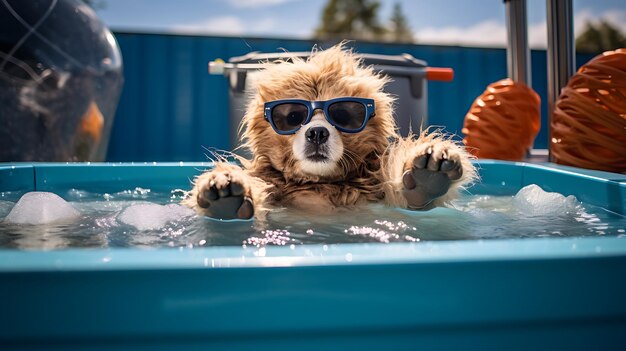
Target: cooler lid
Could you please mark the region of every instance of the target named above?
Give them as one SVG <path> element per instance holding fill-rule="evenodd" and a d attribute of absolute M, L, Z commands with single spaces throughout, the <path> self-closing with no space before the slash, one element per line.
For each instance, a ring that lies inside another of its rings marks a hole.
<path fill-rule="evenodd" d="M 409 54 L 405 53 L 400 55 L 365 54 L 357 54 L 357 56 L 363 59 L 363 63 L 368 66 L 371 65 L 392 66 L 403 67 L 422 68 L 427 66 L 426 62 L 415 58 Z M 311 56 L 311 52 L 291 52 L 269 53 L 262 53 L 257 51 L 255 52 L 251 52 L 243 56 L 233 57 L 229 59 L 229 63 L 240 64 L 257 64 L 266 61 L 273 61 L 279 59 L 286 59 L 288 60 L 294 57 L 305 58 Z"/>

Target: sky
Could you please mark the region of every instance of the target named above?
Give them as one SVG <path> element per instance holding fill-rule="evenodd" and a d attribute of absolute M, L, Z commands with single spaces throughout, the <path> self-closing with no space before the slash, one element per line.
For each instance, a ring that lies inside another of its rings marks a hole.
<path fill-rule="evenodd" d="M 251 37 L 310 38 L 320 21 L 322 9 L 328 0 L 118 0 L 101 0 L 105 7 L 98 10 L 98 14 L 112 30 L 169 33 L 200 34 Z M 489 47 L 506 47 L 505 7 L 502 0 L 381 0 L 379 20 L 384 23 L 388 21 L 394 4 L 399 2 L 418 43 Z M 575 34 L 580 33 L 587 21 L 607 20 L 626 34 L 626 0 L 574 0 L 574 20 Z M 546 48 L 546 0 L 527 0 L 529 45 L 534 48 Z"/>

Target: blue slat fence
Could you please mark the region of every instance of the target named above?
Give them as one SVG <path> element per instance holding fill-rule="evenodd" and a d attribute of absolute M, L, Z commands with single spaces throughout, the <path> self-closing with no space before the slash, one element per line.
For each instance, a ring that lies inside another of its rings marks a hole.
<path fill-rule="evenodd" d="M 254 51 L 268 52 L 287 51 L 309 51 L 317 42 L 308 40 L 220 37 L 131 33 L 115 33 L 121 49 L 124 61 L 125 84 L 116 115 L 107 157 L 108 161 L 203 161 L 208 147 L 229 150 L 228 95 L 226 78 L 207 74 L 207 63 L 217 58 L 227 59 Z M 454 82 L 429 82 L 429 124 L 444 126 L 448 132 L 460 135 L 465 114 L 473 101 L 490 83 L 506 77 L 506 50 L 494 48 L 478 48 L 357 42 L 353 44 L 357 52 L 393 55 L 407 53 L 426 61 L 432 66 L 451 67 L 455 70 Z M 547 97 L 546 54 L 544 50 L 532 50 L 532 86 L 542 97 L 542 126 L 534 147 L 546 149 L 547 143 Z M 577 65 L 583 64 L 594 56 L 578 54 Z M 321 44 L 322 48 L 330 46 Z"/>

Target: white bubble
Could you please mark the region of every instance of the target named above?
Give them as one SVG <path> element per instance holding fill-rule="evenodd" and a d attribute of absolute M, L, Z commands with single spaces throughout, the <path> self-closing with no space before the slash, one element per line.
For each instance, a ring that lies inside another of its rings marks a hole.
<path fill-rule="evenodd" d="M 566 197 L 559 193 L 551 192 L 547 192 L 535 184 L 531 184 L 521 189 L 514 198 L 513 202 L 518 211 L 530 215 L 554 215 L 565 214 L 573 212 L 580 208 L 580 204 L 576 198 L 571 195 Z"/>
<path fill-rule="evenodd" d="M 62 198 L 55 194 L 47 192 L 30 192 L 23 195 L 10 212 L 5 219 L 5 222 L 19 224 L 34 224 L 36 225 L 76 219 L 80 216 L 80 212 Z"/>
<path fill-rule="evenodd" d="M 161 205 L 148 203 L 133 205 L 127 208 L 118 216 L 118 220 L 124 223 L 132 226 L 140 230 L 152 230 L 162 228 L 169 222 L 185 218 L 194 214 L 193 210 L 178 204 Z"/>

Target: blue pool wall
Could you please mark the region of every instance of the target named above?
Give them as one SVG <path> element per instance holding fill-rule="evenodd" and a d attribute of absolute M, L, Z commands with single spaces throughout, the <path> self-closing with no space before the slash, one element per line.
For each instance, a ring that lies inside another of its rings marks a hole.
<path fill-rule="evenodd" d="M 207 62 L 218 58 L 227 59 L 254 51 L 269 52 L 286 51 L 309 51 L 316 43 L 328 48 L 331 43 L 317 43 L 311 40 L 196 36 L 115 32 L 124 60 L 125 84 L 117 112 L 107 156 L 107 161 L 203 161 L 207 152 L 203 147 L 230 150 L 229 134 L 227 81 L 224 77 L 207 74 Z M 460 136 L 464 117 L 475 98 L 482 93 L 487 85 L 507 76 L 505 49 L 357 42 L 352 44 L 359 53 L 394 54 L 408 53 L 427 62 L 432 66 L 451 67 L 455 70 L 454 82 L 429 82 L 428 112 L 430 125 L 445 126 L 447 131 Z M 542 115 L 541 130 L 535 142 L 535 148 L 547 148 L 547 74 L 545 50 L 531 50 L 532 86 L 542 98 Z M 578 54 L 576 60 L 578 67 L 591 59 L 594 55 Z"/>

